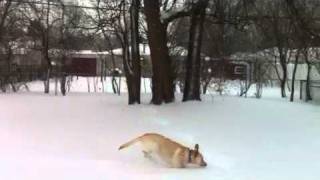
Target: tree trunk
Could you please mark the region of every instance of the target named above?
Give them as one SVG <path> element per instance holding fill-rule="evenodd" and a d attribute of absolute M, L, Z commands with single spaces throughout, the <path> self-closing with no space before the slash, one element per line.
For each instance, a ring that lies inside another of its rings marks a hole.
<path fill-rule="evenodd" d="M 128 96 L 128 104 L 134 104 L 135 100 L 133 76 L 134 73 L 132 67 L 132 63 L 130 61 L 131 56 L 130 53 L 129 47 L 130 47 L 129 43 L 129 39 L 128 32 L 129 32 L 126 19 L 126 11 L 124 8 L 123 13 L 123 20 L 124 24 L 123 41 L 124 39 L 123 48 L 123 60 L 126 79 L 127 84 Z M 120 84 L 120 81 L 119 82 Z"/>
<path fill-rule="evenodd" d="M 140 0 L 132 0 L 132 3 L 130 11 L 131 27 L 131 50 L 132 70 L 133 70 L 132 77 L 132 83 L 130 88 L 132 92 L 132 94 L 129 98 L 129 104 L 133 104 L 137 103 L 140 104 L 140 98 L 141 78 L 141 66 L 140 62 L 139 41 L 139 14 Z"/>
<path fill-rule="evenodd" d="M 62 60 L 60 72 L 61 77 L 60 84 L 60 90 L 63 96 L 67 95 L 66 94 L 66 55 L 65 50 L 66 52 L 65 41 L 64 33 L 65 27 L 65 22 L 64 24 L 65 18 L 65 7 L 62 1 L 61 0 L 62 12 L 62 24 L 60 29 L 61 37 L 62 56 Z"/>
<path fill-rule="evenodd" d="M 306 93 L 306 101 L 308 101 L 312 100 L 312 98 L 310 90 L 310 76 L 311 68 L 311 64 L 308 58 L 308 48 L 307 48 L 305 49 L 304 50 L 304 55 L 303 53 L 305 60 L 305 61 L 307 65 L 307 70 L 306 85 L 305 89 Z"/>
<path fill-rule="evenodd" d="M 44 58 L 46 62 L 45 69 L 45 78 L 44 82 L 45 88 L 44 92 L 47 93 L 49 93 L 50 89 L 50 79 L 51 75 L 52 67 L 50 60 L 48 50 L 49 52 L 48 45 L 47 46 L 46 44 L 45 49 L 43 53 L 44 53 Z M 48 42 L 45 43 L 48 44 Z"/>
<path fill-rule="evenodd" d="M 169 51 L 167 45 L 167 38 L 166 25 L 161 22 L 160 17 L 160 5 L 159 0 L 148 0 L 144 1 L 145 9 L 144 7 L 148 29 L 147 35 L 148 37 L 151 52 L 152 68 L 153 72 L 152 81 L 152 98 L 151 103 L 159 105 L 163 102 L 169 103 L 174 101 L 174 95 L 173 74 L 171 64 L 171 60 L 169 55 Z"/>
<path fill-rule="evenodd" d="M 6 71 L 4 73 L 3 78 L 1 84 L 1 90 L 4 92 L 8 91 L 7 90 L 7 86 L 13 83 L 10 80 L 10 76 L 12 75 L 11 62 L 12 57 L 13 53 L 11 47 L 7 44 L 5 48 L 6 50 L 6 55 L 7 55 L 5 59 L 6 64 L 5 68 L 6 66 Z M 13 85 L 12 88 L 14 91 Z"/>
<path fill-rule="evenodd" d="M 203 86 L 203 94 L 206 94 L 208 89 L 209 83 L 210 85 L 210 80 L 206 80 L 203 84 L 202 88 Z"/>
<path fill-rule="evenodd" d="M 51 72 L 51 68 L 46 68 L 45 76 L 44 85 L 45 86 L 44 89 L 44 93 L 48 94 L 50 90 L 50 80 Z"/>
<path fill-rule="evenodd" d="M 48 0 L 47 3 L 47 7 L 46 24 L 46 28 L 44 29 L 43 38 L 43 50 L 44 58 L 46 62 L 46 75 L 44 85 L 45 83 L 45 88 L 44 92 L 47 93 L 49 93 L 50 87 L 50 79 L 52 68 L 52 67 L 49 55 L 49 23 L 50 5 L 50 1 Z"/>
<path fill-rule="evenodd" d="M 66 94 L 66 76 L 64 72 L 63 71 L 62 75 L 60 89 L 63 96 L 67 95 Z"/>
<path fill-rule="evenodd" d="M 284 98 L 286 97 L 286 90 L 287 74 L 287 66 L 285 54 L 284 56 L 281 51 L 279 51 L 280 53 L 280 63 L 282 70 L 283 74 L 282 72 L 282 76 L 280 80 L 281 93 L 281 97 Z"/>
<path fill-rule="evenodd" d="M 306 101 L 311 101 L 312 99 L 310 87 L 310 78 L 311 66 L 310 62 L 307 62 L 307 74 L 306 89 Z"/>
<path fill-rule="evenodd" d="M 299 56 L 300 55 L 300 51 L 297 51 L 297 53 L 295 59 L 293 72 L 292 76 L 291 89 L 290 102 L 293 102 L 294 101 L 295 85 L 295 80 L 297 68 Z"/>
<path fill-rule="evenodd" d="M 125 31 L 123 34 L 123 39 L 124 41 L 122 45 L 123 51 L 122 58 L 123 56 L 123 65 L 126 79 L 128 94 L 128 104 L 132 104 L 134 100 L 133 100 L 134 95 L 133 86 L 133 72 L 132 68 L 130 64 L 130 57 L 129 46 L 129 42 L 127 32 L 127 30 L 125 30 Z"/>
<path fill-rule="evenodd" d="M 61 67 L 62 65 L 61 69 L 61 73 L 60 71 L 61 75 L 60 86 L 60 90 L 63 96 L 67 95 L 66 94 L 66 80 L 67 76 L 66 69 L 66 58 L 64 50 L 65 51 L 64 49 L 63 51 L 62 60 Z"/>
<path fill-rule="evenodd" d="M 194 100 L 201 100 L 200 95 L 200 75 L 201 59 L 200 57 L 202 40 L 203 28 L 203 26 L 205 18 L 205 12 L 208 2 L 208 0 L 201 0 L 196 4 L 194 4 L 195 8 L 193 10 L 191 18 L 191 25 L 189 34 L 189 40 L 188 55 L 186 63 L 186 75 L 184 91 L 183 97 L 183 101 Z"/>
<path fill-rule="evenodd" d="M 263 73 L 262 72 L 262 67 L 263 63 L 257 61 L 255 64 L 256 80 L 256 93 L 255 95 L 257 99 L 260 99 L 262 96 L 263 87 L 262 80 Z"/>

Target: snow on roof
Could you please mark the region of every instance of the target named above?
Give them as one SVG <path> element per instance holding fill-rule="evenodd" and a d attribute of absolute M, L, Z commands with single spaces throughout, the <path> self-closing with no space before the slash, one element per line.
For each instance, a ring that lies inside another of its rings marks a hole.
<path fill-rule="evenodd" d="M 70 53 L 71 56 L 75 58 L 98 58 L 99 56 L 108 55 L 109 55 L 109 52 L 107 51 L 99 51 L 85 50 L 81 50 L 79 51 L 75 51 Z"/>
<path fill-rule="evenodd" d="M 75 54 L 84 54 L 89 55 L 87 54 L 98 55 L 106 55 L 110 53 L 107 51 L 99 51 L 85 50 L 79 50 L 81 51 L 76 51 Z"/>
<path fill-rule="evenodd" d="M 151 54 L 149 45 L 143 44 L 139 44 L 140 55 L 149 55 Z M 121 48 L 115 48 L 117 49 L 113 49 L 112 51 L 114 55 L 122 55 L 123 51 L 122 53 L 123 49 Z M 131 50 L 131 45 L 129 48 L 130 52 Z"/>
<path fill-rule="evenodd" d="M 187 56 L 188 50 L 185 48 L 181 46 L 177 46 L 175 47 L 169 48 L 170 54 L 173 55 Z M 139 45 L 140 55 L 144 55 L 149 56 L 151 55 L 151 53 L 149 45 L 145 44 L 141 44 Z M 113 54 L 118 55 L 122 55 L 122 48 L 119 48 L 112 50 Z M 131 46 L 130 49 L 131 51 Z"/>

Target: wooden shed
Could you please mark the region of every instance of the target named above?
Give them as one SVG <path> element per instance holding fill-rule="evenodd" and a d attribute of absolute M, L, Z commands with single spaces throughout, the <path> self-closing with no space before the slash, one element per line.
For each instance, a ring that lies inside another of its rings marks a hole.
<path fill-rule="evenodd" d="M 251 75 L 251 71 L 250 67 L 248 63 L 243 61 L 235 61 L 228 59 L 224 58 L 218 59 L 212 58 L 203 60 L 203 67 L 206 67 L 205 71 L 210 74 L 211 77 L 228 80 L 226 79 L 233 80 L 250 80 Z"/>
<path fill-rule="evenodd" d="M 97 58 L 95 57 L 72 57 L 67 61 L 66 65 L 67 64 L 66 70 L 67 74 L 73 75 L 86 76 L 96 76 L 97 74 Z"/>

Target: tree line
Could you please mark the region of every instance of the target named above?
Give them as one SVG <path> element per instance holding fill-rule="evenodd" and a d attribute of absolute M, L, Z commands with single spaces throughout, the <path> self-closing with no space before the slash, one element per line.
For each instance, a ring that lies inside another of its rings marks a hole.
<path fill-rule="evenodd" d="M 45 93 L 49 93 L 49 81 L 53 71 L 52 60 L 49 55 L 50 49 L 59 49 L 60 66 L 59 73 L 61 92 L 66 94 L 66 76 L 64 68 L 67 54 L 71 50 L 95 48 L 101 50 L 109 50 L 112 56 L 112 49 L 122 48 L 123 67 L 128 89 L 128 104 L 140 104 L 140 95 L 142 63 L 139 44 L 144 43 L 149 44 L 151 53 L 152 73 L 152 96 L 151 103 L 156 104 L 169 103 L 175 101 L 175 88 L 177 83 L 183 84 L 183 101 L 196 100 L 201 100 L 201 87 L 205 78 L 202 74 L 203 55 L 220 58 L 226 57 L 236 52 L 255 52 L 262 49 L 273 48 L 277 49 L 282 72 L 278 74 L 280 83 L 282 97 L 286 97 L 286 88 L 290 89 L 293 101 L 295 72 L 292 78 L 291 88 L 287 86 L 288 79 L 287 64 L 291 62 L 287 51 L 297 49 L 295 63 L 295 70 L 299 62 L 303 61 L 308 65 L 307 90 L 307 99 L 312 99 L 310 92 L 310 71 L 312 64 L 308 58 L 309 48 L 319 46 L 320 40 L 320 25 L 319 2 L 312 0 L 281 0 L 277 1 L 235 0 L 93 0 L 86 6 L 59 0 L 21 0 L 0 0 L 0 45 L 4 54 L 1 58 L 10 70 L 13 49 L 31 42 L 32 48 L 40 50 L 42 67 L 44 74 Z M 182 79 L 178 79 L 170 50 L 177 46 L 185 47 L 188 51 L 185 61 L 185 73 Z M 9 84 L 9 76 L 2 78 L 1 87 Z"/>

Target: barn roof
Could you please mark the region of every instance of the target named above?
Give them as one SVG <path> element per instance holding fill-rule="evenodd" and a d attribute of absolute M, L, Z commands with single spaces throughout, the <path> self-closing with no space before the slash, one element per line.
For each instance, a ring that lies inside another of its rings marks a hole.
<path fill-rule="evenodd" d="M 181 46 L 175 46 L 177 47 L 169 48 L 170 54 L 175 55 L 186 56 L 188 52 L 189 51 L 185 48 Z M 140 55 L 150 56 L 151 54 L 150 48 L 149 45 L 145 44 L 141 44 L 139 45 Z M 122 48 L 116 48 L 115 50 L 114 48 L 112 52 L 116 55 L 122 55 Z M 129 47 L 130 49 L 131 51 L 131 47 Z"/>

